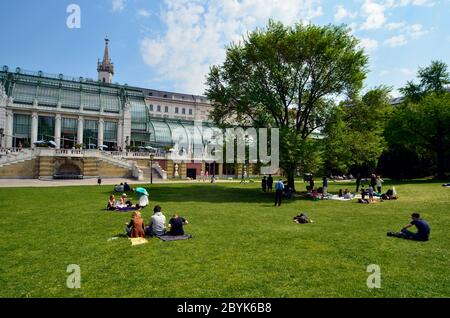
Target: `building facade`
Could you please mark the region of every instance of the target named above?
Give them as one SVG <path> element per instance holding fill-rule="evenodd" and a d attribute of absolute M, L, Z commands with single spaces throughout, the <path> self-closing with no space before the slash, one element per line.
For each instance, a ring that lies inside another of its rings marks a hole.
<path fill-rule="evenodd" d="M 114 67 L 109 56 L 108 40 L 106 37 L 103 61 L 98 61 L 98 81 L 82 78 L 70 78 L 63 75 L 54 75 L 37 72 L 24 71 L 19 68 L 12 70 L 5 66 L 0 71 L 0 89 L 2 93 L 2 102 L 0 106 L 0 129 L 3 128 L 2 147 L 16 147 L 33 148 L 38 141 L 54 141 L 57 148 L 70 149 L 74 147 L 92 149 L 103 147 L 112 150 L 124 150 L 128 147 L 153 147 L 158 148 L 169 146 L 173 142 L 167 138 L 159 138 L 152 121 L 156 121 L 158 127 L 162 121 L 170 125 L 192 126 L 194 121 L 208 122 L 208 116 L 212 105 L 202 96 L 198 96 L 131 87 L 124 85 L 113 84 Z"/>
<path fill-rule="evenodd" d="M 78 78 L 48 74 L 41 71 L 35 72 L 26 71 L 19 68 L 11 69 L 5 66 L 0 69 L 0 171 L 2 166 L 34 160 L 35 168 L 29 168 L 26 177 L 49 177 L 66 173 L 70 170 L 73 175 L 94 176 L 103 174 L 111 177 L 122 176 L 132 176 L 140 178 L 147 172 L 154 170 L 162 177 L 188 177 L 195 178 L 206 173 L 219 176 L 229 173 L 238 174 L 242 167 L 231 168 L 214 162 L 212 158 L 204 157 L 200 160 L 175 163 L 168 158 L 167 154 L 178 140 L 174 140 L 174 131 L 182 132 L 188 141 L 182 150 L 189 154 L 199 150 L 205 150 L 213 137 L 197 133 L 198 138 L 188 138 L 203 128 L 217 129 L 209 120 L 209 113 L 212 107 L 211 103 L 203 96 L 176 93 L 121 85 L 113 83 L 114 65 L 111 60 L 109 50 L 109 39 L 105 38 L 104 58 L 97 63 L 98 79 Z M 148 154 L 144 151 L 150 149 L 155 152 L 155 164 L 148 168 Z M 0 177 L 8 177 L 11 172 L 6 169 L 6 176 L 0 172 Z M 11 151 L 17 155 L 12 158 Z M 53 150 L 45 146 L 52 145 Z M 109 174 L 105 171 L 116 171 Z"/>

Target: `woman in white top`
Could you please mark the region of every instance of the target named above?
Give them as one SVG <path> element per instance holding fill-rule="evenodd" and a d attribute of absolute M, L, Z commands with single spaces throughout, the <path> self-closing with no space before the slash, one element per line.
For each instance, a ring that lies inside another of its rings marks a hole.
<path fill-rule="evenodd" d="M 384 181 L 379 177 L 381 176 L 377 176 L 376 182 L 377 192 L 380 193 L 381 193 L 382 189 L 382 184 Z"/>
<path fill-rule="evenodd" d="M 142 208 L 146 207 L 149 203 L 148 196 L 144 195 L 141 195 L 139 199 L 139 204 L 138 204 L 140 208 Z"/>

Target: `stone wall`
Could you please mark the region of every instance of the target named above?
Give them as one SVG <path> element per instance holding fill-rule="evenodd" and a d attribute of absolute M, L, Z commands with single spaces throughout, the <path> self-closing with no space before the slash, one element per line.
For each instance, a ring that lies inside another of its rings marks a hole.
<path fill-rule="evenodd" d="M 39 165 L 39 159 L 33 159 L 31 160 L 27 160 L 23 162 L 7 165 L 0 167 L 0 178 L 5 179 L 31 179 L 39 177 L 37 173 Z"/>

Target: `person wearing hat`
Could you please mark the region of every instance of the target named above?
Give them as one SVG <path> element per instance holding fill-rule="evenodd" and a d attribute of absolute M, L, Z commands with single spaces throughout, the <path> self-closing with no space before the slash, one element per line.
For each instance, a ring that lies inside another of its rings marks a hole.
<path fill-rule="evenodd" d="M 129 200 L 127 200 L 127 194 L 125 193 L 124 192 L 121 196 L 118 207 L 121 208 L 126 207 L 130 207 L 132 206 L 132 202 Z"/>

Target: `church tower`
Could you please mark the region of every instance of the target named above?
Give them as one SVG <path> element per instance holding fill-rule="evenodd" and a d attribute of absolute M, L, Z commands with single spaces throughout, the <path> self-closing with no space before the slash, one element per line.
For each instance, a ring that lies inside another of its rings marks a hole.
<path fill-rule="evenodd" d="M 114 71 L 114 65 L 109 57 L 109 47 L 108 49 L 109 41 L 108 36 L 106 36 L 105 41 L 105 45 L 104 56 L 102 61 L 101 63 L 99 58 L 98 62 L 98 66 L 97 68 L 98 74 L 98 78 L 100 82 L 111 84 L 113 79 Z"/>

